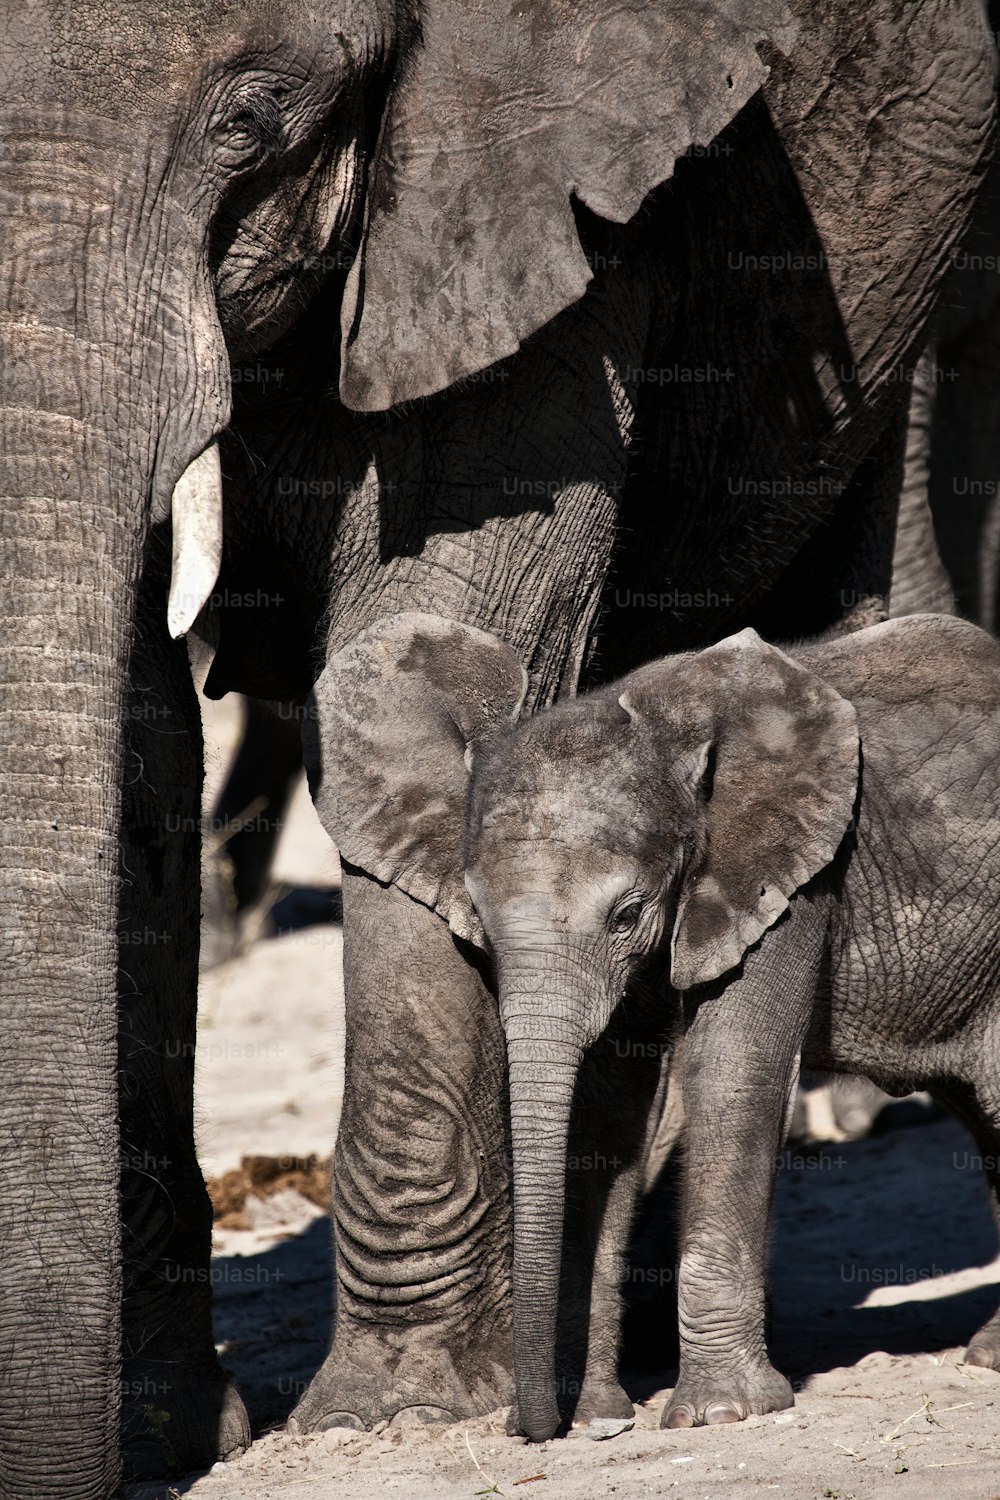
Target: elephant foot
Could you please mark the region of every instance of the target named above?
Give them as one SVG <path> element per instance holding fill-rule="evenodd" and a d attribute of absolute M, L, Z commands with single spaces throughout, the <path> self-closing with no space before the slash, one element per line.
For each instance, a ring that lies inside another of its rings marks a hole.
<path fill-rule="evenodd" d="M 986 1323 L 972 1339 L 965 1353 L 964 1362 L 970 1365 L 1000 1371 L 1000 1312 Z"/>
<path fill-rule="evenodd" d="M 616 1380 L 610 1377 L 604 1380 L 586 1379 L 574 1408 L 570 1426 L 574 1428 L 586 1428 L 591 1421 L 603 1419 L 627 1419 L 635 1416 L 635 1409 L 630 1399 Z M 506 1435 L 513 1437 L 524 1435 L 519 1420 L 518 1407 L 515 1400 L 508 1413 L 506 1421 Z M 559 1429 L 559 1436 L 566 1431 L 565 1422 Z"/>
<path fill-rule="evenodd" d="M 219 1367 L 201 1376 L 192 1373 L 176 1374 L 176 1367 L 154 1362 L 129 1361 L 126 1365 L 123 1386 L 122 1440 L 126 1479 L 133 1480 L 175 1478 L 239 1456 L 251 1445 L 250 1422 L 242 1398 Z"/>
<path fill-rule="evenodd" d="M 636 1413 L 633 1404 L 617 1380 L 610 1378 L 604 1381 L 585 1380 L 572 1419 L 574 1427 L 587 1425 L 590 1421 L 599 1419 L 630 1418 Z"/>
<path fill-rule="evenodd" d="M 392 1348 L 368 1337 L 366 1350 L 358 1343 L 343 1356 L 335 1346 L 287 1421 L 287 1432 L 300 1434 L 342 1427 L 369 1430 L 381 1421 L 397 1425 L 453 1422 L 485 1414 L 507 1403 L 511 1397 L 512 1378 L 493 1353 L 485 1352 L 477 1358 L 473 1349 L 462 1348 L 460 1370 L 451 1355 L 438 1347 Z"/>
<path fill-rule="evenodd" d="M 790 1383 L 768 1363 L 762 1366 L 719 1377 L 702 1374 L 682 1374 L 661 1418 L 661 1428 L 682 1429 L 696 1426 L 726 1424 L 741 1421 L 750 1415 L 760 1415 L 785 1409 L 795 1404 Z"/>

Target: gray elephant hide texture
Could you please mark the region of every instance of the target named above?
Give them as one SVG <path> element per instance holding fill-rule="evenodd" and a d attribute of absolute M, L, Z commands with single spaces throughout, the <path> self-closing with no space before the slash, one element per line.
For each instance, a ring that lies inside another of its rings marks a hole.
<path fill-rule="evenodd" d="M 748 629 L 704 651 L 664 658 L 597 692 L 518 720 L 525 682 L 510 649 L 484 632 L 419 614 L 384 620 L 331 660 L 316 689 L 343 736 L 338 775 L 317 788 L 319 808 L 348 860 L 438 910 L 460 937 L 482 940 L 470 900 L 461 894 L 463 863 L 473 861 L 484 907 L 499 921 L 497 899 L 482 868 L 484 846 L 495 850 L 505 834 L 543 864 L 548 843 L 591 849 L 594 880 L 600 860 L 671 866 L 673 888 L 657 892 L 672 912 L 672 982 L 679 990 L 715 981 L 735 968 L 813 877 L 837 863 L 843 923 L 860 921 L 860 884 L 870 886 L 868 942 L 876 943 L 880 923 L 895 927 L 957 895 L 963 859 L 974 873 L 987 867 L 1000 840 L 1000 648 L 978 628 L 948 617 L 912 616 L 822 643 L 779 650 Z M 901 983 L 915 956 L 896 943 Z M 573 927 L 572 901 L 563 889 L 564 905 L 557 919 Z M 969 929 L 952 955 L 968 967 Z M 588 879 L 582 858 L 575 879 Z"/>
<path fill-rule="evenodd" d="M 676 160 L 692 146 L 707 146 L 756 92 L 769 74 L 756 49 L 765 40 L 786 54 L 799 31 L 785 0 L 754 0 L 723 8 L 701 1 L 624 7 L 547 5 L 497 7 L 486 0 L 443 0 L 424 15 L 422 42 L 390 123 L 381 176 L 373 197 L 374 233 L 351 274 L 343 306 L 342 398 L 355 409 L 378 409 L 441 389 L 515 352 L 523 339 L 582 296 L 593 274 L 579 241 L 570 202 L 575 197 L 607 221 L 627 223 L 653 188 L 670 177 Z M 476 161 L 475 173 L 455 173 L 456 158 Z M 578 108 L 583 98 L 600 101 L 593 113 Z M 519 212 L 512 216 L 508 204 L 516 194 Z M 378 233 L 384 217 L 392 232 Z"/>

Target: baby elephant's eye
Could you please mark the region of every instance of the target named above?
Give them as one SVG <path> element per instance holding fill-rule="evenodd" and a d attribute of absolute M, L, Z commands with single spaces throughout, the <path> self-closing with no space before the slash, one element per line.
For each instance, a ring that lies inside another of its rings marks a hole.
<path fill-rule="evenodd" d="M 612 915 L 611 924 L 612 931 L 618 933 L 626 933 L 634 929 L 642 915 L 643 905 L 640 900 L 634 900 L 621 907 Z"/>

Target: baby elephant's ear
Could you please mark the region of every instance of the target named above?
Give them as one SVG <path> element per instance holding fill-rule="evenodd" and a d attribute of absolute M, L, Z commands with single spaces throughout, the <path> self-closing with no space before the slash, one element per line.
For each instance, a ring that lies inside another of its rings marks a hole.
<path fill-rule="evenodd" d="M 680 694 L 708 709 L 700 728 L 710 723 L 716 761 L 706 808 L 705 854 L 683 881 L 672 940 L 672 984 L 681 990 L 714 980 L 738 965 L 745 953 L 788 907 L 790 896 L 833 860 L 852 819 L 858 784 L 859 744 L 856 711 L 835 689 L 748 629 L 698 654 L 678 659 L 672 675 L 669 660 L 636 675 L 622 703 L 635 717 L 666 712 L 665 684 L 654 675 L 669 676 L 674 718 Z"/>
<path fill-rule="evenodd" d="M 345 860 L 437 911 L 459 937 L 483 945 L 482 930 L 465 888 L 462 855 L 465 807 L 468 781 L 467 752 L 497 725 L 517 718 L 527 690 L 527 672 L 510 648 L 486 632 L 432 615 L 406 613 L 380 620 L 331 659 L 315 687 L 323 765 L 322 778 L 311 788 L 320 818 Z"/>

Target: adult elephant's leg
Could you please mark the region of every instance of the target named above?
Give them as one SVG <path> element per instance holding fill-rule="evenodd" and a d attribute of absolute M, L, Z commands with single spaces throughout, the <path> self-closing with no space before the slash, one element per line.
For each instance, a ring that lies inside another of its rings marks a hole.
<path fill-rule="evenodd" d="M 511 1399 L 510 1226 L 504 1099 L 505 1053 L 495 997 L 439 917 L 392 887 L 383 887 L 348 865 L 343 874 L 346 1050 L 344 1095 L 334 1162 L 333 1203 L 337 1266 L 335 1334 L 331 1351 L 290 1420 L 292 1431 L 338 1425 L 369 1425 L 408 1409 L 423 1417 L 452 1420 L 492 1409 Z"/>
<path fill-rule="evenodd" d="M 929 348 L 917 366 L 910 405 L 893 561 L 890 613 L 893 617 L 922 612 L 956 613 L 953 589 L 939 551 L 929 500 L 931 448 L 938 369 L 933 351 Z"/>
<path fill-rule="evenodd" d="M 929 501 L 942 557 L 952 581 L 961 613 L 992 631 L 998 630 L 1000 593 L 1000 303 L 996 283 L 996 258 L 1000 237 L 1000 162 L 994 152 L 966 239 L 943 287 L 935 324 L 937 375 L 930 443 Z"/>
<path fill-rule="evenodd" d="M 198 967 L 202 759 L 201 722 L 184 643 L 168 639 L 163 604 L 164 585 L 153 572 L 141 589 L 126 720 L 119 944 L 124 1316 L 123 1436 L 127 1470 L 138 1477 L 182 1473 L 243 1450 L 250 1440 L 246 1412 L 217 1364 L 211 1323 L 211 1208 L 193 1145 L 193 1086 Z"/>
<path fill-rule="evenodd" d="M 272 706 L 245 697 L 242 708 L 242 733 L 234 760 L 214 808 L 204 854 L 203 877 L 204 882 L 201 966 L 203 971 L 229 960 L 241 947 L 245 920 L 266 896 L 270 874 L 287 808 L 303 765 L 298 714 L 290 704 Z"/>
<path fill-rule="evenodd" d="M 821 476 L 815 483 L 828 486 L 833 503 L 828 517 L 814 530 L 764 604 L 753 612 L 752 624 L 768 639 L 785 639 L 860 629 L 885 619 L 889 612 L 900 497 L 903 489 L 908 427 L 909 386 L 902 383 L 891 399 L 883 428 L 846 481 Z"/>

